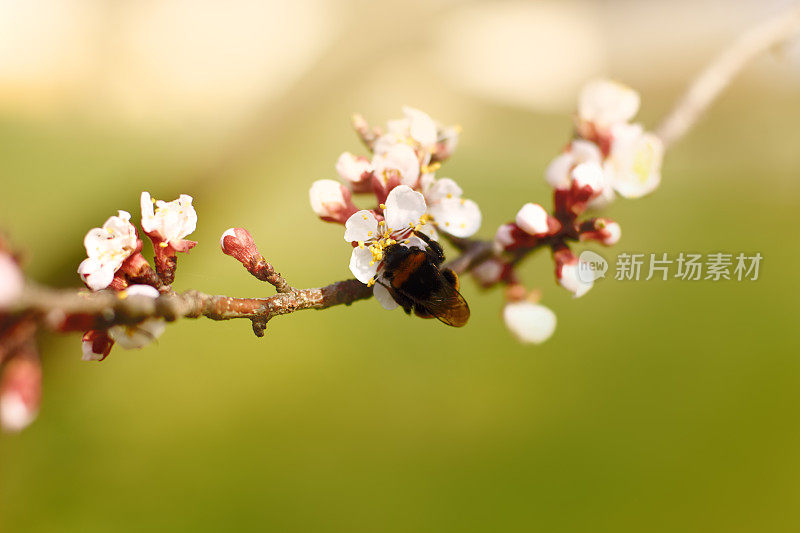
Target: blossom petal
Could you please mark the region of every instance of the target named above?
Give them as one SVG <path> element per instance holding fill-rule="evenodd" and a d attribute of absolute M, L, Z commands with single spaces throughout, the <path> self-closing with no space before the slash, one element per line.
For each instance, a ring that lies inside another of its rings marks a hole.
<path fill-rule="evenodd" d="M 372 165 L 377 176 L 382 179 L 385 179 L 386 173 L 392 170 L 397 170 L 400 174 L 402 184 L 414 187 L 418 184 L 420 173 L 420 163 L 415 151 L 412 147 L 406 144 L 397 144 L 392 146 L 384 153 L 378 154 L 373 158 Z"/>
<path fill-rule="evenodd" d="M 480 210 L 478 206 L 474 201 L 467 199 L 450 198 L 441 201 L 433 205 L 429 208 L 429 212 L 442 230 L 457 237 L 469 237 L 476 233 L 480 227 L 482 218 Z"/>
<path fill-rule="evenodd" d="M 584 281 L 579 275 L 577 263 L 573 264 L 567 264 L 562 267 L 558 277 L 558 281 L 560 285 L 569 291 L 572 292 L 575 298 L 581 297 L 589 291 L 593 285 L 593 280 L 588 281 Z"/>
<path fill-rule="evenodd" d="M 136 284 L 128 287 L 125 291 L 127 296 L 144 296 L 152 298 L 157 298 L 160 294 L 157 288 L 148 285 L 140 284 Z"/>
<path fill-rule="evenodd" d="M 345 223 L 345 228 L 344 239 L 349 242 L 366 242 L 375 239 L 378 234 L 378 221 L 373 213 L 368 210 L 362 210 L 351 215 Z"/>
<path fill-rule="evenodd" d="M 462 190 L 455 181 L 449 178 L 442 178 L 434 181 L 429 185 L 425 191 L 425 197 L 427 202 L 431 204 L 448 199 L 456 199 L 461 198 L 463 192 Z"/>
<path fill-rule="evenodd" d="M 366 158 L 357 156 L 348 152 L 344 152 L 340 156 L 336 164 L 336 170 L 340 177 L 351 182 L 360 182 L 363 174 L 372 171 L 372 167 L 370 163 Z"/>
<path fill-rule="evenodd" d="M 387 288 L 377 282 L 373 287 L 373 295 L 375 299 L 379 302 L 384 309 L 388 310 L 392 310 L 398 307 L 397 303 L 391 295 Z"/>
<path fill-rule="evenodd" d="M 393 231 L 400 230 L 417 225 L 427 209 L 425 200 L 422 194 L 413 190 L 409 186 L 401 185 L 393 189 L 389 194 L 385 203 L 384 217 L 388 228 Z"/>
<path fill-rule="evenodd" d="M 631 88 L 611 80 L 601 79 L 590 82 L 583 88 L 579 97 L 578 113 L 581 120 L 592 122 L 600 128 L 608 128 L 618 123 L 625 123 L 634 117 L 638 111 L 640 103 L 639 94 Z"/>
<path fill-rule="evenodd" d="M 141 224 L 143 229 L 147 234 L 154 230 L 154 207 L 151 196 L 147 191 L 141 192 L 140 201 L 141 216 L 142 218 Z"/>
<path fill-rule="evenodd" d="M 436 143 L 438 135 L 436 124 L 430 116 L 423 111 L 407 106 L 403 108 L 404 114 L 408 120 L 409 126 L 409 135 L 424 147 L 430 147 Z"/>
<path fill-rule="evenodd" d="M 636 198 L 641 197 L 653 191 L 659 186 L 661 178 L 661 166 L 664 148 L 661 139 L 647 131 L 637 136 L 635 130 L 628 129 L 630 139 L 623 136 L 619 139 L 615 138 L 612 147 L 612 152 L 605 169 L 611 173 L 613 186 L 620 195 L 629 198 Z"/>
<path fill-rule="evenodd" d="M 116 269 L 115 265 L 106 265 L 95 259 L 91 258 L 87 258 L 78 266 L 78 272 L 85 284 L 93 291 L 98 291 L 107 288 L 113 280 Z"/>
<path fill-rule="evenodd" d="M 505 305 L 503 311 L 503 318 L 506 325 L 517 340 L 524 343 L 540 344 L 550 338 L 555 330 L 557 321 L 553 311 L 542 305 L 529 302 L 513 302 Z"/>
<path fill-rule="evenodd" d="M 377 272 L 379 266 L 373 259 L 372 252 L 366 247 L 355 247 L 352 252 L 349 267 L 354 276 L 361 282 L 367 284 L 373 279 Z"/>
<path fill-rule="evenodd" d="M 166 328 L 166 322 L 161 319 L 148 319 L 135 326 L 114 326 L 108 329 L 109 335 L 118 345 L 124 349 L 140 349 L 155 341 L 163 333 Z"/>

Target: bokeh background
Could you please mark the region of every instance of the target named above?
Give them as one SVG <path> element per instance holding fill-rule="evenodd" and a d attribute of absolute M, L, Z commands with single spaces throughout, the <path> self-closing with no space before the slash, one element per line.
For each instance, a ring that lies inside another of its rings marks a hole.
<path fill-rule="evenodd" d="M 528 262 L 522 275 L 558 314 L 558 332 L 542 347 L 521 346 L 510 338 L 499 317 L 503 294 L 464 287 L 474 315 L 463 331 L 383 311 L 373 301 L 273 320 L 264 339 L 255 339 L 247 322 L 179 321 L 156 344 L 136 353 L 117 350 L 102 364 L 81 363 L 79 336 L 43 340 L 45 395 L 39 420 L 21 435 L 0 435 L 0 532 L 279 531 L 432 531 L 787 532 L 800 530 L 800 393 L 797 224 L 800 195 L 800 47 L 789 45 L 752 64 L 689 135 L 667 153 L 662 187 L 648 199 L 618 202 L 608 211 L 624 228 L 617 252 L 759 252 L 765 257 L 758 282 L 602 282 L 578 301 L 554 284 L 547 256 Z M 180 261 L 176 288 L 248 296 L 272 293 L 218 250 L 217 237 L 229 226 L 249 227 L 267 257 L 297 286 L 316 286 L 347 277 L 349 252 L 339 227 L 318 222 L 306 204 L 312 180 L 333 177 L 338 153 L 361 149 L 347 121 L 354 110 L 381 124 L 409 103 L 463 129 L 462 144 L 439 174 L 454 177 L 483 208 L 486 238 L 526 201 L 549 202 L 542 171 L 570 135 L 570 116 L 580 84 L 598 74 L 612 75 L 642 91 L 644 124 L 654 127 L 695 72 L 744 29 L 789 4 L 772 0 L 548 2 L 424 0 L 384 1 L 278 0 L 0 0 L 0 224 L 26 252 L 28 274 L 43 283 L 77 287 L 83 234 L 122 208 L 137 215 L 140 190 L 165 199 L 191 193 L 199 214 L 198 247 Z"/>

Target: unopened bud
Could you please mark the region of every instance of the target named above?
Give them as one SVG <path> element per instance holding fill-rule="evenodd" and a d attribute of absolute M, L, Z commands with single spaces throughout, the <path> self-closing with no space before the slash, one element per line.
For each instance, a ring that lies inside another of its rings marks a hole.
<path fill-rule="evenodd" d="M 18 350 L 11 360 L 6 363 L 0 385 L 0 424 L 4 431 L 13 432 L 20 431 L 32 423 L 37 415 L 41 399 L 41 367 L 34 345 L 31 343 Z"/>
<path fill-rule="evenodd" d="M 245 228 L 230 228 L 223 233 L 220 239 L 220 245 L 223 253 L 232 257 L 247 266 L 254 264 L 261 259 L 261 255 L 250 233 Z"/>
<path fill-rule="evenodd" d="M 107 331 L 103 330 L 90 330 L 83 335 L 82 342 L 82 361 L 102 361 L 108 356 L 114 344 Z"/>
<path fill-rule="evenodd" d="M 333 222 L 344 223 L 357 209 L 351 201 L 351 191 L 335 180 L 324 179 L 315 181 L 312 185 L 309 191 L 309 200 L 312 208 L 316 214 L 324 220 Z"/>

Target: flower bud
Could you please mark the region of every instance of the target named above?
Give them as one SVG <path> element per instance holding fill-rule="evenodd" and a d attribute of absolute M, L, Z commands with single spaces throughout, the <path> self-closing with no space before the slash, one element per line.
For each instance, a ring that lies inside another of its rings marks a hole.
<path fill-rule="evenodd" d="M 582 241 L 587 240 L 594 240 L 599 242 L 606 246 L 611 246 L 616 244 L 621 237 L 621 229 L 618 223 L 609 219 L 600 218 L 596 218 L 583 223 L 580 228 L 580 238 Z"/>
<path fill-rule="evenodd" d="M 367 158 L 353 155 L 352 153 L 344 152 L 340 156 L 336 164 L 336 170 L 341 178 L 351 183 L 357 191 L 365 192 L 369 191 L 371 178 L 372 166 L 370 162 Z"/>
<path fill-rule="evenodd" d="M 314 181 L 309 191 L 309 200 L 312 208 L 317 215 L 324 220 L 333 222 L 344 223 L 357 209 L 351 201 L 351 192 L 337 181 L 326 179 Z"/>
<path fill-rule="evenodd" d="M 242 228 L 230 228 L 223 233 L 220 239 L 220 245 L 223 253 L 232 257 L 247 266 L 259 261 L 261 259 L 261 255 L 252 237 L 246 229 Z"/>
<path fill-rule="evenodd" d="M 506 326 L 517 340 L 523 343 L 540 344 L 551 337 L 556 327 L 557 320 L 553 311 L 543 305 L 526 301 L 508 302 L 503 309 L 503 318 Z"/>
<path fill-rule="evenodd" d="M 581 297 L 589 291 L 593 285 L 593 278 L 586 282 L 580 278 L 578 265 L 579 261 L 565 245 L 553 250 L 553 255 L 556 265 L 556 277 L 559 284 L 573 294 L 575 298 Z"/>
<path fill-rule="evenodd" d="M 487 288 L 492 286 L 501 281 L 508 267 L 503 261 L 495 258 L 489 258 L 470 270 L 470 272 L 478 283 L 482 286 Z"/>
<path fill-rule="evenodd" d="M 41 366 L 33 343 L 29 343 L 19 349 L 11 359 L 6 363 L 0 383 L 0 425 L 5 432 L 18 432 L 31 424 L 37 415 L 41 399 Z"/>
<path fill-rule="evenodd" d="M 535 236 L 548 234 L 550 230 L 548 222 L 548 213 L 541 205 L 532 203 L 527 203 L 517 213 L 515 221 L 517 226 L 529 234 Z"/>
<path fill-rule="evenodd" d="M 90 330 L 83 335 L 82 342 L 82 360 L 87 361 L 102 361 L 108 356 L 114 344 L 107 331 L 103 330 Z"/>
<path fill-rule="evenodd" d="M 5 308 L 14 303 L 21 294 L 24 286 L 24 278 L 20 269 L 16 261 L 11 255 L 4 251 L 0 251 L 0 309 Z"/>

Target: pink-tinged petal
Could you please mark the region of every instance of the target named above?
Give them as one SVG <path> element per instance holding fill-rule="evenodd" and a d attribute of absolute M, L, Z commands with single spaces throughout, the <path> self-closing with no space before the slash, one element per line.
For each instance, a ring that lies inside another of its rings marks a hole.
<path fill-rule="evenodd" d="M 409 128 L 409 135 L 424 147 L 432 147 L 436 142 L 438 137 L 436 124 L 430 116 L 422 111 L 411 107 L 405 106 L 403 109 L 404 114 L 408 120 Z"/>
<path fill-rule="evenodd" d="M 579 97 L 578 113 L 581 120 L 593 123 L 597 127 L 602 129 L 609 128 L 619 123 L 623 123 L 632 119 L 638 111 L 640 103 L 640 98 L 638 93 L 629 87 L 614 81 L 603 79 L 593 81 L 585 85 Z"/>
<path fill-rule="evenodd" d="M 342 185 L 336 181 L 328 179 L 322 179 L 314 182 L 310 188 L 309 193 L 309 200 L 313 211 L 320 217 L 331 217 L 342 210 L 346 209 L 347 205 Z"/>
<path fill-rule="evenodd" d="M 373 255 L 369 248 L 354 247 L 352 252 L 349 266 L 351 271 L 356 279 L 365 284 L 369 283 L 373 279 L 377 272 L 379 264 L 373 260 Z"/>
<path fill-rule="evenodd" d="M 503 318 L 507 327 L 517 340 L 524 343 L 539 344 L 550 338 L 555 330 L 557 322 L 556 315 L 548 308 L 538 303 L 524 302 L 510 302 L 505 305 L 503 311 Z"/>
<path fill-rule="evenodd" d="M 516 241 L 514 234 L 517 226 L 510 224 L 506 224 L 499 226 L 494 239 L 495 244 L 499 246 L 500 248 L 505 249 L 513 245 Z"/>
<path fill-rule="evenodd" d="M 506 268 L 504 263 L 497 259 L 492 258 L 485 261 L 470 270 L 470 274 L 484 287 L 489 287 L 499 282 L 502 278 Z"/>
<path fill-rule="evenodd" d="M 373 287 L 373 295 L 375 299 L 379 302 L 384 309 L 388 310 L 392 310 L 398 307 L 397 303 L 391 295 L 387 288 L 377 282 Z"/>
<path fill-rule="evenodd" d="M 519 211 L 516 216 L 515 221 L 518 226 L 527 233 L 531 235 L 544 235 L 549 232 L 548 213 L 541 205 L 532 203 L 526 203 Z"/>
<path fill-rule="evenodd" d="M 467 199 L 450 198 L 441 201 L 433 205 L 429 208 L 429 212 L 433 217 L 440 229 L 448 233 L 457 237 L 468 237 L 474 235 L 480 227 L 482 218 L 480 210 L 478 206 L 474 201 Z"/>
<path fill-rule="evenodd" d="M 353 183 L 362 182 L 364 174 L 372 171 L 372 166 L 370 162 L 367 158 L 358 156 L 348 152 L 344 152 L 340 156 L 336 164 L 336 170 L 341 178 Z"/>
<path fill-rule="evenodd" d="M 24 285 L 24 278 L 18 265 L 12 256 L 4 252 L 0 252 L 0 309 L 6 308 L 15 302 L 22 292 Z"/>
<path fill-rule="evenodd" d="M 401 230 L 418 225 L 421 218 L 425 213 L 427 209 L 426 203 L 423 195 L 407 186 L 401 185 L 393 189 L 389 194 L 385 203 L 384 217 L 388 228 L 393 231 Z"/>
<path fill-rule="evenodd" d="M 348 242 L 365 242 L 373 240 L 378 236 L 378 221 L 373 213 L 367 210 L 361 210 L 349 217 L 345 223 L 345 228 L 344 239 Z"/>

